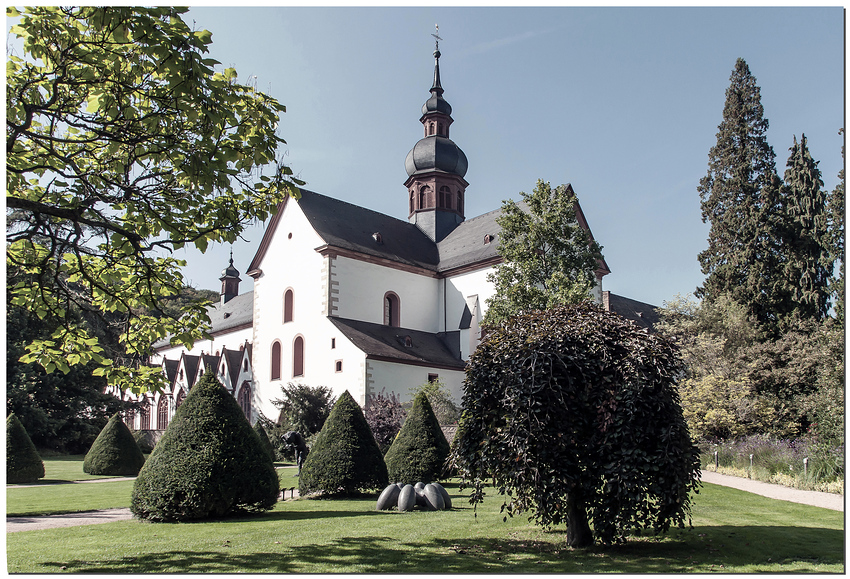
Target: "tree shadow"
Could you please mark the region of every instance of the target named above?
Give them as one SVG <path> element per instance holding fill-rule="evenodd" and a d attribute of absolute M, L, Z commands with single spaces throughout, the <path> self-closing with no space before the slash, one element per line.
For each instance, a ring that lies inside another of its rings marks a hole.
<path fill-rule="evenodd" d="M 342 537 L 320 545 L 280 545 L 247 554 L 234 552 L 243 547 L 223 545 L 216 550 L 190 552 L 174 551 L 155 552 L 96 561 L 45 562 L 44 567 L 75 572 L 136 573 L 179 572 L 205 573 L 241 571 L 259 573 L 321 573 L 342 572 L 375 573 L 423 573 L 437 570 L 441 573 L 516 573 L 521 572 L 566 573 L 590 572 L 661 573 L 716 570 L 743 565 L 781 566 L 783 572 L 812 571 L 812 563 L 844 564 L 844 531 L 832 529 L 791 527 L 751 527 L 717 526 L 674 531 L 662 538 L 635 538 L 623 545 L 573 549 L 543 533 L 536 538 L 521 538 L 515 532 L 504 538 L 431 539 L 418 542 L 384 536 Z M 315 513 L 299 513 L 308 518 Z M 321 516 L 339 516 L 330 513 Z"/>

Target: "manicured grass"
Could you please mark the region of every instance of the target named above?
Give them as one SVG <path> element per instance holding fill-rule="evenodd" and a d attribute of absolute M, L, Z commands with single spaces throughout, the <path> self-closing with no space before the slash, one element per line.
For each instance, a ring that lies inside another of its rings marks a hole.
<path fill-rule="evenodd" d="M 83 472 L 83 462 L 86 455 L 67 455 L 63 456 L 49 457 L 43 459 L 45 470 L 45 477 L 33 484 L 51 484 L 59 482 L 66 482 L 84 480 L 90 480 L 116 478 L 115 476 L 91 475 Z"/>
<path fill-rule="evenodd" d="M 6 488 L 6 516 L 34 516 L 126 507 L 130 504 L 134 480 L 121 480 L 75 484 L 58 484 L 36 485 L 12 488 Z M 281 488 L 297 487 L 297 469 L 293 467 L 278 468 L 278 475 L 281 481 Z M 287 490 L 286 498 L 290 496 Z"/>
<path fill-rule="evenodd" d="M 271 512 L 258 516 L 203 523 L 155 524 L 135 520 L 81 527 L 7 534 L 8 571 L 21 573 L 72 572 L 132 573 L 207 572 L 267 572 L 332 573 L 336 572 L 421 573 L 542 572 L 546 573 L 611 572 L 638 573 L 714 572 L 727 573 L 754 572 L 844 572 L 844 513 L 768 499 L 733 489 L 706 484 L 694 503 L 694 529 L 672 531 L 665 538 L 633 537 L 626 545 L 576 550 L 564 546 L 564 529 L 544 533 L 521 516 L 502 523 L 501 500 L 492 490 L 476 516 L 455 485 L 448 484 L 455 509 L 442 512 L 375 512 L 375 498 L 344 500 L 300 500 L 281 502 Z M 63 490 L 73 485 L 56 486 L 52 490 Z M 117 483 L 72 486 L 102 486 Z"/>

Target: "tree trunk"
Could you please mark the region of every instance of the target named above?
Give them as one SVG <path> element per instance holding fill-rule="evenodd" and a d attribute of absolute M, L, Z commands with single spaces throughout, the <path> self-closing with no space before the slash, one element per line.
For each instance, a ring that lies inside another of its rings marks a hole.
<path fill-rule="evenodd" d="M 570 496 L 567 502 L 567 544 L 572 547 L 587 547 L 592 545 L 594 541 L 592 532 L 588 523 L 586 510 L 583 502 Z"/>

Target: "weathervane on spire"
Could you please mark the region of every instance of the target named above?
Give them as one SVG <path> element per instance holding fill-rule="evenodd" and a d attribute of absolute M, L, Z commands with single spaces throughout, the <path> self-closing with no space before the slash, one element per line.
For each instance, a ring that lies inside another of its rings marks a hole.
<path fill-rule="evenodd" d="M 432 34 L 432 35 L 435 39 L 435 50 L 439 52 L 439 41 L 443 39 L 439 36 L 439 27 L 436 23 L 435 25 L 436 29 L 436 33 Z"/>

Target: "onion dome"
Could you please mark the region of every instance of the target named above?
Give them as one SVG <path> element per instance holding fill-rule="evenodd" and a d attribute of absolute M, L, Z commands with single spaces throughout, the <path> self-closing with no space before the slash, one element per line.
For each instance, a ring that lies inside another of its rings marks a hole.
<path fill-rule="evenodd" d="M 222 271 L 221 278 L 239 278 L 240 272 L 234 267 L 233 263 L 232 250 L 231 251 L 229 266 Z"/>
<path fill-rule="evenodd" d="M 426 137 L 417 142 L 407 155 L 405 162 L 405 169 L 409 177 L 418 173 L 436 170 L 464 177 L 468 168 L 467 157 L 459 147 L 451 140 L 445 137 L 435 135 Z"/>

